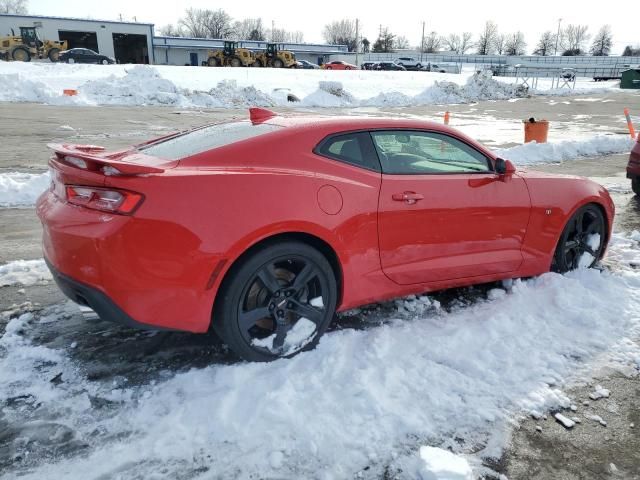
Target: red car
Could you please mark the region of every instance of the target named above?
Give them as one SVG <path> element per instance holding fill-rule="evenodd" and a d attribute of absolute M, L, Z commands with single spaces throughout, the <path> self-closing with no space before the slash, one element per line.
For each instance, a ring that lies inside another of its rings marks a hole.
<path fill-rule="evenodd" d="M 638 141 L 635 143 L 630 155 L 627 167 L 627 178 L 631 179 L 633 192 L 640 197 L 640 136 L 638 136 Z"/>
<path fill-rule="evenodd" d="M 355 70 L 359 68 L 355 65 L 351 64 L 344 61 L 333 61 L 323 65 L 322 68 L 326 69 L 327 70 Z"/>
<path fill-rule="evenodd" d="M 122 151 L 106 152 L 100 146 L 52 145 L 55 155 L 49 160 L 53 186 L 38 199 L 37 212 L 43 224 L 44 254 L 56 281 L 68 297 L 95 310 L 102 318 L 140 327 L 205 332 L 212 326 L 236 353 L 247 360 L 269 360 L 313 347 L 334 317 L 334 312 L 403 295 L 571 269 L 592 265 L 602 256 L 610 235 L 615 206 L 605 188 L 587 179 L 516 170 L 509 160 L 503 160 L 475 141 L 448 126 L 418 120 L 362 117 L 279 116 L 264 109 L 252 109 L 250 119 L 206 126 L 157 139 Z"/>

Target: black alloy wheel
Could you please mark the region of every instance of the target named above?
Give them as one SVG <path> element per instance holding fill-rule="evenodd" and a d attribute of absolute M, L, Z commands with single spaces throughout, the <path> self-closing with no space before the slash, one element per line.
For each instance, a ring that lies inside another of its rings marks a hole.
<path fill-rule="evenodd" d="M 565 227 L 558 243 L 554 257 L 553 270 L 557 272 L 562 273 L 582 267 L 592 268 L 602 256 L 606 238 L 606 223 L 602 212 L 597 206 L 590 204 L 579 209 L 570 219 Z"/>
<path fill-rule="evenodd" d="M 331 265 L 320 252 L 306 244 L 288 241 L 269 246 L 255 253 L 232 269 L 224 282 L 217 300 L 212 322 L 214 330 L 231 349 L 242 358 L 249 361 L 268 361 L 283 357 L 290 357 L 302 351 L 313 348 L 330 323 L 335 313 L 337 294 L 336 280 Z"/>

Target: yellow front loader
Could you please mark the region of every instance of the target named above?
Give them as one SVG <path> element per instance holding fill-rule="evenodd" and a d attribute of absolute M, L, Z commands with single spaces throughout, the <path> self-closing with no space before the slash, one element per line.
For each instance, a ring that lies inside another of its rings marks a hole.
<path fill-rule="evenodd" d="M 238 42 L 232 41 L 225 41 L 223 50 L 217 50 L 209 52 L 207 63 L 207 65 L 213 67 L 221 66 L 242 67 L 240 66 L 248 67 L 253 65 L 255 61 L 255 56 L 253 52 L 245 48 L 238 48 Z"/>
<path fill-rule="evenodd" d="M 266 50 L 256 55 L 256 59 L 253 66 L 258 67 L 290 68 L 297 68 L 297 62 L 294 53 L 290 51 L 281 49 L 284 45 L 273 43 L 269 43 Z"/>
<path fill-rule="evenodd" d="M 12 34 L 4 37 L 0 37 L 0 58 L 9 61 L 19 61 L 28 62 L 33 58 L 43 59 L 47 58 L 54 63 L 58 61 L 60 51 L 67 49 L 67 41 L 61 41 L 41 40 L 38 35 L 35 27 L 20 27 L 20 35 L 16 35 L 12 28 Z"/>

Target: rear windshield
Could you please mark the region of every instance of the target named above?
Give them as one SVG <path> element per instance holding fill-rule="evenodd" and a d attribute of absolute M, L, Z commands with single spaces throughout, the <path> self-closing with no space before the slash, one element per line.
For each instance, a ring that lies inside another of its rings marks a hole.
<path fill-rule="evenodd" d="M 171 160 L 177 160 L 230 144 L 274 131 L 282 127 L 271 124 L 253 124 L 249 121 L 240 121 L 213 125 L 202 127 L 168 139 L 140 147 L 139 150 L 145 154 Z"/>

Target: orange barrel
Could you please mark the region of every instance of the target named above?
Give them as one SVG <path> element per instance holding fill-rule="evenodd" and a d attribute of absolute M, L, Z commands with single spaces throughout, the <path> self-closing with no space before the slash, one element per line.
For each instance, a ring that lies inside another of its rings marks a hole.
<path fill-rule="evenodd" d="M 535 120 L 533 117 L 527 120 L 523 120 L 524 125 L 525 143 L 528 143 L 532 141 L 536 141 L 538 143 L 546 143 L 548 134 L 549 124 L 548 120 Z"/>
<path fill-rule="evenodd" d="M 63 92 L 64 95 L 67 96 L 74 96 L 78 94 L 77 90 L 73 89 L 64 89 Z"/>

